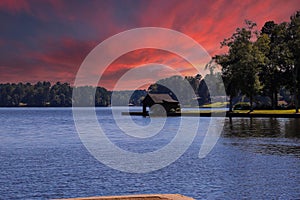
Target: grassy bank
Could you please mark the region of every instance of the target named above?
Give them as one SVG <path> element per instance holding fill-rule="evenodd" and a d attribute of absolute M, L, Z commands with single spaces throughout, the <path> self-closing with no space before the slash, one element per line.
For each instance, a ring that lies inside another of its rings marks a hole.
<path fill-rule="evenodd" d="M 233 112 L 230 112 L 226 111 L 219 109 L 221 110 L 189 110 L 180 112 L 170 113 L 166 114 L 171 117 L 172 116 L 177 117 L 175 116 L 198 117 L 247 117 L 268 118 L 300 118 L 300 114 L 298 114 L 293 110 L 253 110 L 255 111 L 251 112 L 248 110 L 237 110 Z M 148 112 L 146 115 L 145 115 L 141 112 L 122 112 L 122 115 L 129 115 L 144 116 L 149 116 Z"/>
<path fill-rule="evenodd" d="M 251 112 L 248 110 L 236 110 L 232 112 L 230 112 L 222 110 L 211 110 L 191 111 L 185 111 L 180 114 L 183 116 L 197 116 L 208 117 L 213 116 L 218 117 L 218 116 L 222 117 L 226 115 L 228 117 L 263 117 L 282 118 L 300 118 L 300 114 L 297 114 L 294 109 L 290 109 L 292 110 L 255 110 Z"/>
<path fill-rule="evenodd" d="M 289 110 L 255 110 L 249 113 L 249 110 L 236 110 L 232 113 L 242 113 L 257 114 L 274 114 L 274 115 L 278 114 L 282 115 L 280 114 L 296 114 L 295 109 L 291 109 Z"/>
<path fill-rule="evenodd" d="M 214 102 L 216 103 L 206 104 L 199 107 L 201 108 L 222 108 L 227 107 L 228 103 L 229 102 Z"/>

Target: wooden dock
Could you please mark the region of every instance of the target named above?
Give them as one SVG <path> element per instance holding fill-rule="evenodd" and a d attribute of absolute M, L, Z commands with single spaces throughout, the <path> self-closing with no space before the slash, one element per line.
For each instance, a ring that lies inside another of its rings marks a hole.
<path fill-rule="evenodd" d="M 175 112 L 173 113 L 167 113 L 167 116 L 170 117 L 178 117 L 182 116 L 191 117 L 211 117 L 212 113 L 204 113 L 188 112 Z M 122 112 L 122 115 L 139 116 L 147 117 L 151 115 L 147 112 L 148 113 L 138 112 Z M 220 113 L 222 112 L 218 113 L 215 113 L 214 116 L 220 116 L 220 117 L 225 115 L 225 113 L 224 112 Z M 152 115 L 155 116 L 160 117 L 160 115 Z"/>
<path fill-rule="evenodd" d="M 222 112 L 218 111 L 219 112 L 181 112 L 167 113 L 167 116 L 170 117 L 181 117 L 179 116 L 186 117 L 222 117 L 241 118 L 300 118 L 300 114 L 271 114 L 265 113 L 267 114 L 259 113 L 243 113 L 225 112 L 226 111 Z M 122 115 L 133 116 L 139 116 L 148 117 L 149 115 L 149 113 L 137 112 L 122 112 Z"/>
<path fill-rule="evenodd" d="M 196 200 L 193 198 L 189 197 L 178 194 L 148 194 L 144 195 L 135 195 L 117 196 L 112 196 L 86 197 L 75 198 L 59 199 L 62 200 Z"/>

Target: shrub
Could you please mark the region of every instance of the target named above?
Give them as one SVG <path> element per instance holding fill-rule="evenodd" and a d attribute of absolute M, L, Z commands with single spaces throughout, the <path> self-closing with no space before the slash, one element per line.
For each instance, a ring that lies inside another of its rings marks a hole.
<path fill-rule="evenodd" d="M 238 102 L 238 103 L 234 105 L 233 109 L 236 110 L 250 110 L 251 108 L 250 103 L 246 102 Z"/>

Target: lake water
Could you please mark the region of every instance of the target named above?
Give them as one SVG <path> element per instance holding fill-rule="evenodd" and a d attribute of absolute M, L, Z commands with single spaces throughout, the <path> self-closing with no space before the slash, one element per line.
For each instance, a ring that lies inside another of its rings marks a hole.
<path fill-rule="evenodd" d="M 240 118 L 226 119 L 222 135 L 215 147 L 204 159 L 199 159 L 198 155 L 203 134 L 209 122 L 209 118 L 201 118 L 200 127 L 197 135 L 191 146 L 177 161 L 162 169 L 145 174 L 125 173 L 110 168 L 100 162 L 91 155 L 80 140 L 75 128 L 71 108 L 0 108 L 0 127 L 0 199 L 42 199 L 110 195 L 149 193 L 178 193 L 198 199 L 300 199 L 300 119 L 256 119 Z M 154 151 L 164 146 L 173 138 L 181 118 L 169 118 L 162 132 L 148 139 L 142 140 L 122 134 L 114 122 L 110 108 L 97 108 L 97 114 L 99 122 L 103 123 L 112 141 L 117 145 L 124 149 L 136 152 Z M 133 120 L 140 125 L 148 125 L 150 119 L 137 116 Z M 119 116 L 125 118 L 130 116 Z"/>

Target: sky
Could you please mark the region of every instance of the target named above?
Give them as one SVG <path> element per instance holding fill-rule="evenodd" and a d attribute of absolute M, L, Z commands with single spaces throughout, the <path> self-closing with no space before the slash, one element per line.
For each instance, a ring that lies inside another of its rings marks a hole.
<path fill-rule="evenodd" d="M 178 31 L 190 37 L 202 46 L 207 52 L 210 57 L 224 52 L 225 50 L 220 48 L 220 41 L 231 36 L 238 27 L 243 27 L 245 19 L 251 20 L 257 23 L 259 29 L 268 21 L 272 20 L 278 23 L 289 21 L 290 16 L 300 9 L 300 0 L 246 0 L 242 1 L 236 0 L 217 0 L 213 1 L 199 0 L 104 0 L 93 1 L 75 0 L 70 1 L 56 0 L 0 0 L 0 83 L 25 82 L 35 83 L 38 81 L 67 82 L 73 85 L 78 71 L 88 54 L 99 44 L 109 38 L 121 32 L 136 28 L 147 27 L 160 27 Z M 118 85 L 120 90 L 131 89 L 149 84 L 155 76 L 158 79 L 177 74 L 193 76 L 199 73 L 186 60 L 172 52 L 159 49 L 144 48 L 121 55 L 106 67 L 98 84 L 109 89 L 113 89 L 117 82 L 129 71 L 142 66 L 139 75 Z M 166 65 L 174 70 L 160 68 L 152 63 L 157 63 Z M 153 40 L 159 40 L 160 35 L 153 35 Z M 116 50 L 127 42 L 114 46 Z M 146 74 L 152 74 L 148 78 Z"/>

